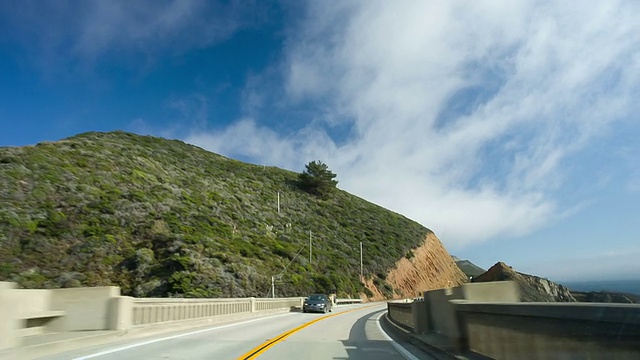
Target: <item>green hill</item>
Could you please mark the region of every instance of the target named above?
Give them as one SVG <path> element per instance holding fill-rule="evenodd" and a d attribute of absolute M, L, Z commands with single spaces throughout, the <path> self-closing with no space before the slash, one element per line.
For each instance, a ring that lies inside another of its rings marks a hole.
<path fill-rule="evenodd" d="M 481 268 L 468 260 L 462 260 L 455 256 L 451 256 L 460 270 L 468 277 L 476 277 L 486 272 L 486 270 Z"/>
<path fill-rule="evenodd" d="M 301 191 L 297 183 L 298 173 L 235 161 L 182 142 L 120 132 L 86 133 L 53 143 L 41 143 L 34 146 L 0 148 L 0 280 L 14 281 L 27 288 L 43 288 L 118 285 L 126 295 L 145 296 L 224 297 L 264 296 L 269 292 L 272 275 L 284 272 L 277 286 L 277 295 L 298 295 L 313 291 L 336 291 L 343 296 L 367 292 L 360 281 L 359 242 L 364 241 L 364 274 L 383 286 L 386 274 L 396 261 L 421 244 L 429 230 L 406 218 L 338 189 L 326 200 Z M 309 231 L 313 237 L 313 261 L 308 263 Z M 281 210 L 277 211 L 277 192 L 280 192 Z"/>

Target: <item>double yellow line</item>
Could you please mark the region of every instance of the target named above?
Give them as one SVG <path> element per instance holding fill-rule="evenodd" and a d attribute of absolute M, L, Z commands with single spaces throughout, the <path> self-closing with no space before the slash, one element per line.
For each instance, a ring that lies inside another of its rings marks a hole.
<path fill-rule="evenodd" d="M 263 353 L 278 343 L 282 341 L 291 335 L 315 323 L 326 319 L 344 314 L 355 311 L 361 310 L 375 306 L 377 306 L 380 304 L 376 304 L 349 310 L 338 313 L 333 314 L 324 316 L 314 320 L 310 321 L 290 330 L 283 333 L 272 339 L 268 340 L 245 354 L 238 358 L 238 360 L 250 360 L 255 359 Z"/>

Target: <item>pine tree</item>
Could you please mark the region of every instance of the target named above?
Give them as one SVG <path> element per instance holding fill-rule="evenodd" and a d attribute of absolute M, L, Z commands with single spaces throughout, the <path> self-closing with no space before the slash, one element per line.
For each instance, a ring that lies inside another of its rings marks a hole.
<path fill-rule="evenodd" d="M 312 161 L 305 166 L 306 170 L 299 175 L 299 180 L 301 188 L 306 191 L 322 198 L 327 198 L 339 182 L 333 179 L 337 176 L 327 168 L 329 167 L 320 161 Z"/>

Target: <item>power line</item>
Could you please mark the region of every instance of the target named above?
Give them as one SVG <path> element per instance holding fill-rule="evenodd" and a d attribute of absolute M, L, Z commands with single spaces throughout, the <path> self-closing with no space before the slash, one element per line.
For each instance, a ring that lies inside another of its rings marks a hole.
<path fill-rule="evenodd" d="M 299 250 L 285 267 L 280 273 L 271 277 L 271 292 L 272 298 L 275 298 L 275 285 L 276 277 L 279 281 L 284 274 L 293 261 L 294 261 L 304 248 L 304 246 L 301 246 Z"/>

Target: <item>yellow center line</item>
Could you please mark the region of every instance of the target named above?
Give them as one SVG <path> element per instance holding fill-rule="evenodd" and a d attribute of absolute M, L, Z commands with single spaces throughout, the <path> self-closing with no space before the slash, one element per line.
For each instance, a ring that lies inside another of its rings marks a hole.
<path fill-rule="evenodd" d="M 248 360 L 255 359 L 263 353 L 275 345 L 288 337 L 304 328 L 309 326 L 317 322 L 333 317 L 351 312 L 361 310 L 372 307 L 381 305 L 379 304 L 375 304 L 359 308 L 348 310 L 341 312 L 329 315 L 324 316 L 320 318 L 310 321 L 292 329 L 281 334 L 272 339 L 268 340 L 241 356 L 238 360 Z"/>

